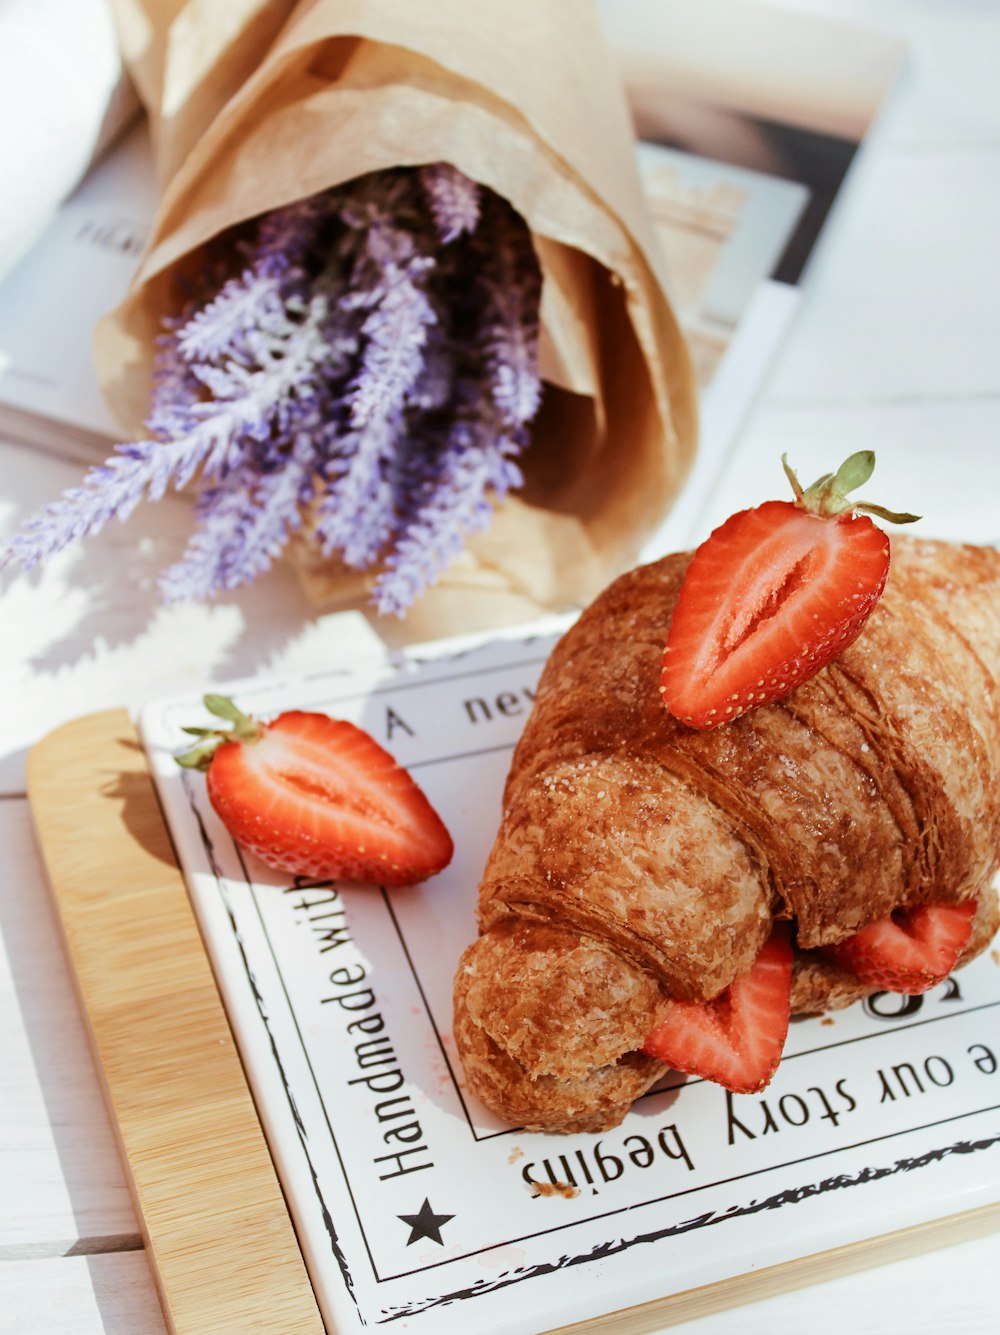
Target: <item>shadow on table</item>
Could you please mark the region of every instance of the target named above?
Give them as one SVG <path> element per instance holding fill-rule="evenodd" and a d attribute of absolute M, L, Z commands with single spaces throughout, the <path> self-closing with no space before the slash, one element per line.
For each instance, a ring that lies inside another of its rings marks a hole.
<path fill-rule="evenodd" d="M 167 866 L 176 867 L 177 860 L 169 834 L 169 827 L 162 813 L 152 781 L 146 769 L 143 749 L 140 742 L 129 737 L 121 737 L 116 740 L 116 745 L 130 752 L 133 764 L 136 759 L 144 766 L 140 772 L 133 767 L 124 768 L 101 785 L 100 795 L 120 802 L 118 814 L 121 824 L 131 839 L 153 858 Z"/>
<path fill-rule="evenodd" d="M 144 1254 L 115 1257 L 109 1254 L 89 1255 L 86 1262 L 95 1301 L 100 1313 L 103 1335 L 157 1335 L 161 1330 L 166 1335 L 167 1328 L 147 1258 Z"/>
<path fill-rule="evenodd" d="M 84 541 L 74 553 L 74 563 L 60 578 L 57 614 L 50 617 L 51 639 L 30 659 L 33 671 L 55 673 L 81 664 L 101 653 L 126 648 L 150 636 L 174 633 L 163 621 L 176 622 L 176 639 L 189 638 L 192 659 L 216 643 L 222 654 L 211 666 L 212 676 L 249 675 L 268 668 L 311 623 L 317 615 L 291 570 L 280 564 L 253 584 L 208 603 L 192 629 L 191 604 L 165 605 L 161 599 L 157 577 L 180 555 L 181 543 L 169 534 L 143 533 L 136 542 L 126 524 L 115 537 L 92 545 Z M 46 616 L 45 603 L 52 601 L 45 570 L 17 574 L 12 578 L 29 583 L 38 591 L 39 615 Z M 76 620 L 66 625 L 66 604 L 81 592 L 85 596 Z"/>
<path fill-rule="evenodd" d="M 188 624 L 182 606 L 165 609 L 157 583 L 162 572 L 181 559 L 195 524 L 190 496 L 171 492 L 155 503 L 142 503 L 125 524 L 113 519 L 98 533 L 84 538 L 26 574 L 14 565 L 0 573 L 0 615 L 10 624 L 31 618 L 31 643 L 41 646 L 31 654 L 30 665 L 37 672 L 55 672 L 84 663 L 98 652 L 126 647 L 161 629 L 160 618 L 176 619 L 180 636 Z M 217 675 L 248 675 L 266 668 L 317 616 L 292 571 L 281 562 L 254 585 L 211 603 L 211 615 L 223 621 L 223 628 L 200 622 L 195 632 L 222 649 L 222 659 L 210 666 Z M 5 470 L 0 546 L 68 487 L 79 485 L 85 469 L 31 448 L 0 442 Z"/>

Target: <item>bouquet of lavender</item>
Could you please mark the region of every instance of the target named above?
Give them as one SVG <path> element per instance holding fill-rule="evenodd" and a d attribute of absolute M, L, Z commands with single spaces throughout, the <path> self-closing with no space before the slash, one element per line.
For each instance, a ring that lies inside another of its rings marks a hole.
<path fill-rule="evenodd" d="M 400 0 L 309 0 L 213 5 L 187 0 L 115 0 L 124 57 L 148 114 L 162 197 L 130 291 L 95 329 L 95 366 L 108 403 L 135 441 L 21 534 L 12 553 L 27 563 L 170 487 L 198 484 L 197 530 L 185 557 L 163 578 L 166 597 L 206 596 L 252 578 L 282 551 L 316 604 L 353 602 L 363 584 L 386 613 L 414 606 L 406 629 L 426 638 L 581 605 L 638 556 L 684 482 L 696 444 L 695 382 L 668 291 L 636 167 L 633 124 L 593 0 L 566 7 L 529 0 L 436 0 L 433 9 Z"/>
<path fill-rule="evenodd" d="M 212 263 L 180 313 L 169 318 L 158 343 L 147 439 L 126 445 L 28 523 L 5 554 L 28 568 L 115 517 L 126 519 L 142 499 L 198 481 L 197 526 L 183 559 L 164 573 L 160 585 L 166 600 L 206 599 L 249 582 L 269 567 L 304 523 L 324 555 L 337 555 L 350 570 L 377 570 L 372 599 L 380 612 L 402 615 L 437 577 L 471 533 L 488 525 L 494 505 L 522 482 L 518 463 L 542 394 L 537 359 L 540 272 L 526 225 L 506 202 L 444 163 L 378 172 L 270 213 L 225 252 L 241 264 Z"/>

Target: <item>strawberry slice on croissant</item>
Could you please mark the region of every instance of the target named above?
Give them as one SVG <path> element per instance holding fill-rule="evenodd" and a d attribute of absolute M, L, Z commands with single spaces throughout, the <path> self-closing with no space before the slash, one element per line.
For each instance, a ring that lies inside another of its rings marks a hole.
<path fill-rule="evenodd" d="M 778 923 L 786 922 L 794 946 L 788 1006 L 793 1014 L 845 1006 L 877 989 L 851 967 L 850 941 L 883 919 L 897 923 L 926 906 L 962 906 L 969 937 L 955 951 L 960 965 L 985 948 L 1000 922 L 992 879 L 1000 863 L 1000 553 L 990 549 L 895 537 L 887 589 L 857 641 L 789 695 L 711 731 L 693 730 L 664 710 L 658 690 L 664 633 L 690 557 L 680 554 L 622 576 L 584 613 L 553 650 L 506 784 L 502 822 L 478 892 L 480 936 L 463 954 L 455 979 L 455 1035 L 470 1088 L 503 1119 L 539 1130 L 601 1130 L 613 1125 L 667 1068 L 652 1052 L 668 1049 L 649 1040 L 681 1003 L 727 1005 L 733 981 L 748 977 Z"/>

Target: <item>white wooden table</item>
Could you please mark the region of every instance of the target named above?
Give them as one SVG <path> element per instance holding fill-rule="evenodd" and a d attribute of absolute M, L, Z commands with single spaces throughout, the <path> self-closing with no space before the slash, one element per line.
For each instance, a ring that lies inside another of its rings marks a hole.
<path fill-rule="evenodd" d="M 361 616 L 316 617 L 286 570 L 275 573 L 250 593 L 210 608 L 159 609 L 153 591 L 154 573 L 181 550 L 189 521 L 186 501 L 170 499 L 54 561 L 42 575 L 5 580 L 0 593 L 0 835 L 4 869 L 0 900 L 0 1328 L 22 1335 L 152 1335 L 165 1329 L 33 843 L 24 776 L 26 750 L 49 729 L 71 716 L 254 673 L 316 668 L 355 643 L 371 644 L 375 634 Z M 849 18 L 902 35 L 911 45 L 907 74 L 853 178 L 809 282 L 806 303 L 738 445 L 743 463 L 759 455 L 769 474 L 780 451 L 836 462 L 854 448 L 881 448 L 879 500 L 908 508 L 906 450 L 941 454 L 941 487 L 916 502 L 935 506 L 935 531 L 985 541 L 1000 539 L 1000 501 L 984 504 L 962 461 L 978 448 L 1000 448 L 1000 7 L 975 0 L 790 0 L 786 7 Z M 1000 1233 L 697 1320 L 677 1329 L 714 1335 L 724 1332 L 833 1332 L 993 1333 L 1000 1322 Z M 0 439 L 0 531 L 9 532 L 21 517 L 80 477 L 77 464 Z M 724 490 L 714 501 L 713 520 L 752 499 Z"/>

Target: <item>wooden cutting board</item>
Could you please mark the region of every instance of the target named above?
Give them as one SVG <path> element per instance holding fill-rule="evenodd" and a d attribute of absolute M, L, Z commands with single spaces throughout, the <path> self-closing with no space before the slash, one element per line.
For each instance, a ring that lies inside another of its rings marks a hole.
<path fill-rule="evenodd" d="M 309 1335 L 324 1329 L 284 1200 L 135 730 L 124 710 L 80 718 L 44 738 L 29 755 L 28 788 L 35 825 L 98 1066 L 168 1326 L 183 1335 L 246 1331 Z"/>
<path fill-rule="evenodd" d="M 80 718 L 42 739 L 29 756 L 28 787 L 35 825 L 85 1018 L 168 1326 L 182 1335 L 246 1332 L 321 1335 L 324 1326 L 136 731 L 123 709 Z M 988 1206 L 758 1271 L 562 1329 L 605 1330 L 634 1335 L 983 1234 L 1000 1226 L 1000 1209 Z"/>

